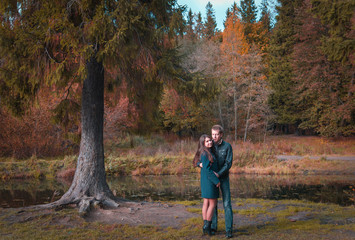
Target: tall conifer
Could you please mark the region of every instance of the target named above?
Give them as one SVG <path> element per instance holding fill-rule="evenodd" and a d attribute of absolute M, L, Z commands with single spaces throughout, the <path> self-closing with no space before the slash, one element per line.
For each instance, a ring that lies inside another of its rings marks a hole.
<path fill-rule="evenodd" d="M 216 29 L 217 25 L 215 17 L 215 12 L 211 3 L 209 1 L 208 4 L 206 6 L 206 20 L 204 24 L 204 34 L 206 39 L 210 39 L 215 36 Z"/>
<path fill-rule="evenodd" d="M 186 38 L 189 40 L 194 40 L 196 39 L 196 35 L 194 31 L 194 27 L 195 23 L 194 15 L 190 7 L 187 17 L 186 26 Z"/>
<path fill-rule="evenodd" d="M 269 55 L 269 65 L 268 69 L 269 75 L 269 81 L 272 92 L 269 98 L 269 103 L 271 108 L 275 113 L 277 117 L 276 122 L 278 125 L 286 127 L 282 130 L 288 133 L 288 127 L 291 125 L 295 125 L 299 123 L 299 118 L 297 106 L 295 103 L 295 94 L 293 90 L 295 85 L 293 78 L 293 71 L 291 63 L 291 56 L 295 42 L 295 9 L 303 0 L 279 0 L 279 5 L 277 8 L 278 14 L 276 18 L 277 22 L 270 39 L 270 46 L 268 51 Z"/>
<path fill-rule="evenodd" d="M 253 35 L 254 35 L 253 31 L 253 26 L 256 22 L 257 18 L 257 8 L 254 0 L 241 0 L 240 4 L 239 13 L 241 17 L 241 19 L 245 26 L 244 27 L 244 33 L 249 43 L 250 44 L 254 42 L 255 40 Z"/>
<path fill-rule="evenodd" d="M 130 94 L 139 96 L 143 92 L 136 88 L 145 89 L 145 93 L 153 95 L 150 99 L 157 100 L 156 93 L 161 90 L 162 74 L 166 74 L 165 47 L 170 46 L 169 39 L 177 31 L 172 26 L 180 25 L 172 22 L 181 19 L 176 14 L 182 13 L 174 8 L 176 0 L 128 1 L 95 0 L 89 1 L 38 0 L 30 1 L 21 0 L 17 1 L 8 0 L 0 2 L 0 57 L 1 61 L 0 74 L 0 94 L 2 102 L 21 112 L 21 107 L 26 103 L 30 102 L 43 84 L 65 87 L 75 84 L 82 85 L 81 122 L 82 126 L 80 150 L 74 179 L 70 188 L 59 201 L 51 205 L 77 203 L 80 207 L 80 211 L 86 212 L 92 204 L 99 204 L 117 206 L 113 201 L 114 197 L 106 182 L 104 162 L 103 135 L 104 92 L 105 70 L 110 69 L 116 69 L 120 78 L 124 79 L 133 90 Z M 147 87 L 152 87 L 151 91 L 147 91 Z"/>
<path fill-rule="evenodd" d="M 201 12 L 199 12 L 196 17 L 196 23 L 195 32 L 198 38 L 198 39 L 202 39 L 204 35 L 204 26 L 202 18 Z"/>
<path fill-rule="evenodd" d="M 267 0 L 262 0 L 261 5 L 261 12 L 259 22 L 261 22 L 262 28 L 264 30 L 268 32 L 271 30 L 272 26 L 271 18 L 271 14 L 269 5 L 269 1 Z"/>

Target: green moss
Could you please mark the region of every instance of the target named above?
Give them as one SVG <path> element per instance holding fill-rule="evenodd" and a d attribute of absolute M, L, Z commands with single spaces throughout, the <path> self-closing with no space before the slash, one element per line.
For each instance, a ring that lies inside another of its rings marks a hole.
<path fill-rule="evenodd" d="M 294 206 L 286 206 L 286 209 L 279 211 L 271 215 L 276 215 L 274 216 L 280 219 L 286 219 L 284 218 L 292 216 L 300 212 L 312 212 L 312 209 L 308 207 Z"/>
<path fill-rule="evenodd" d="M 183 201 L 173 201 L 169 203 L 175 204 L 179 204 L 187 206 L 193 206 L 201 204 L 203 202 L 200 200 L 187 200 Z"/>
<path fill-rule="evenodd" d="M 197 208 L 188 208 L 187 211 L 193 213 L 201 213 L 202 210 Z"/>
<path fill-rule="evenodd" d="M 268 215 L 269 213 L 267 209 L 263 207 L 251 207 L 251 208 L 239 210 L 236 211 L 237 214 L 249 216 L 256 217 L 261 214 L 265 214 Z"/>

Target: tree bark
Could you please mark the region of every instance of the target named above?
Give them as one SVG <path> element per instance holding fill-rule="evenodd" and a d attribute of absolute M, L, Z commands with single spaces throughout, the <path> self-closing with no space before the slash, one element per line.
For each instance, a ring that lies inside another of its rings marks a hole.
<path fill-rule="evenodd" d="M 57 201 L 57 205 L 76 203 L 80 208 L 79 212 L 87 212 L 91 204 L 101 204 L 114 207 L 119 205 L 112 199 L 116 199 L 107 185 L 104 163 L 103 130 L 104 98 L 104 71 L 103 64 L 97 61 L 96 57 L 92 57 L 87 63 L 87 77 L 84 81 L 82 92 L 82 101 L 81 118 L 82 130 L 79 156 L 77 161 L 77 165 L 73 181 L 68 191 L 63 195 L 61 199 Z"/>
<path fill-rule="evenodd" d="M 218 106 L 219 114 L 221 125 L 224 129 L 225 128 L 222 114 L 222 111 L 221 100 L 219 96 L 218 101 Z"/>

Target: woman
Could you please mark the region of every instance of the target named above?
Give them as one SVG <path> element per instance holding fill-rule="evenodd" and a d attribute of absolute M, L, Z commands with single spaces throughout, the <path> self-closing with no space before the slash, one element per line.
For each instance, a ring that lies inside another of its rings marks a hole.
<path fill-rule="evenodd" d="M 213 145 L 212 138 L 205 134 L 200 137 L 198 145 L 198 149 L 193 160 L 193 164 L 195 167 L 200 166 L 201 168 L 201 195 L 203 199 L 202 215 L 204 220 L 203 231 L 204 234 L 209 233 L 207 234 L 211 235 L 211 222 L 214 210 L 217 204 L 217 199 L 219 196 L 219 190 L 220 182 L 216 175 L 215 175 L 214 171 L 218 171 L 217 163 L 214 156 L 213 149 Z"/>

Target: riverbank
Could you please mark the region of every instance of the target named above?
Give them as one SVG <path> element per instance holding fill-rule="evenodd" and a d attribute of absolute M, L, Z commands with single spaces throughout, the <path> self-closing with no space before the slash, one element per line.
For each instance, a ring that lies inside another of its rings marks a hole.
<path fill-rule="evenodd" d="M 12 209 L 0 209 L 0 239 L 7 239 L 147 239 L 206 239 L 201 233 L 202 224 L 201 215 L 201 201 L 167 202 L 133 202 L 121 201 L 121 205 L 116 209 L 94 209 L 88 216 L 79 217 L 77 209 L 69 208 L 59 210 L 37 210 L 32 208 Z M 355 239 L 355 207 L 342 207 L 332 204 L 313 203 L 305 201 L 277 201 L 257 199 L 233 199 L 234 225 L 234 237 L 238 239 L 342 239 Z M 221 202 L 219 200 L 219 221 L 217 235 L 210 239 L 221 239 L 224 235 L 224 217 Z"/>
<path fill-rule="evenodd" d="M 327 175 L 331 174 L 340 175 L 355 175 L 355 161 L 351 160 L 342 160 L 344 156 L 337 158 L 337 156 L 318 156 L 318 158 L 305 156 L 287 156 L 283 157 L 277 156 L 270 156 L 269 161 L 256 159 L 249 164 L 240 166 L 238 163 L 239 159 L 235 159 L 232 167 L 229 171 L 233 174 L 250 174 L 273 175 Z M 191 160 L 194 155 L 170 156 L 164 155 L 146 156 L 118 156 L 108 155 L 105 160 L 105 168 L 107 176 L 125 176 L 158 175 L 184 175 L 197 173 L 198 169 L 192 167 Z M 72 178 L 74 174 L 76 165 L 76 156 L 67 156 L 62 159 L 54 159 L 50 160 L 33 158 L 25 161 L 11 160 L 0 162 L 0 175 L 2 180 L 13 179 L 25 179 L 29 178 L 42 179 L 65 178 Z"/>
<path fill-rule="evenodd" d="M 355 151 L 355 138 L 348 138 L 332 140 L 318 137 L 273 136 L 267 138 L 266 142 L 244 142 L 232 143 L 234 156 L 233 166 L 230 171 L 236 174 L 292 175 L 299 174 L 334 174 L 338 175 L 349 174 L 355 174 Z M 105 142 L 105 169 L 108 176 L 114 176 L 131 175 L 135 176 L 144 175 L 179 175 L 195 173 L 199 170 L 192 167 L 192 161 L 196 148 L 196 141 L 192 139 L 173 141 L 168 141 L 158 136 L 147 138 L 140 137 L 132 138 L 123 138 Z M 71 155 L 52 159 L 44 159 L 34 156 L 29 159 L 18 159 L 6 158 L 0 159 L 0 175 L 2 179 L 45 178 L 62 178 L 72 177 L 76 167 L 77 155 Z"/>

